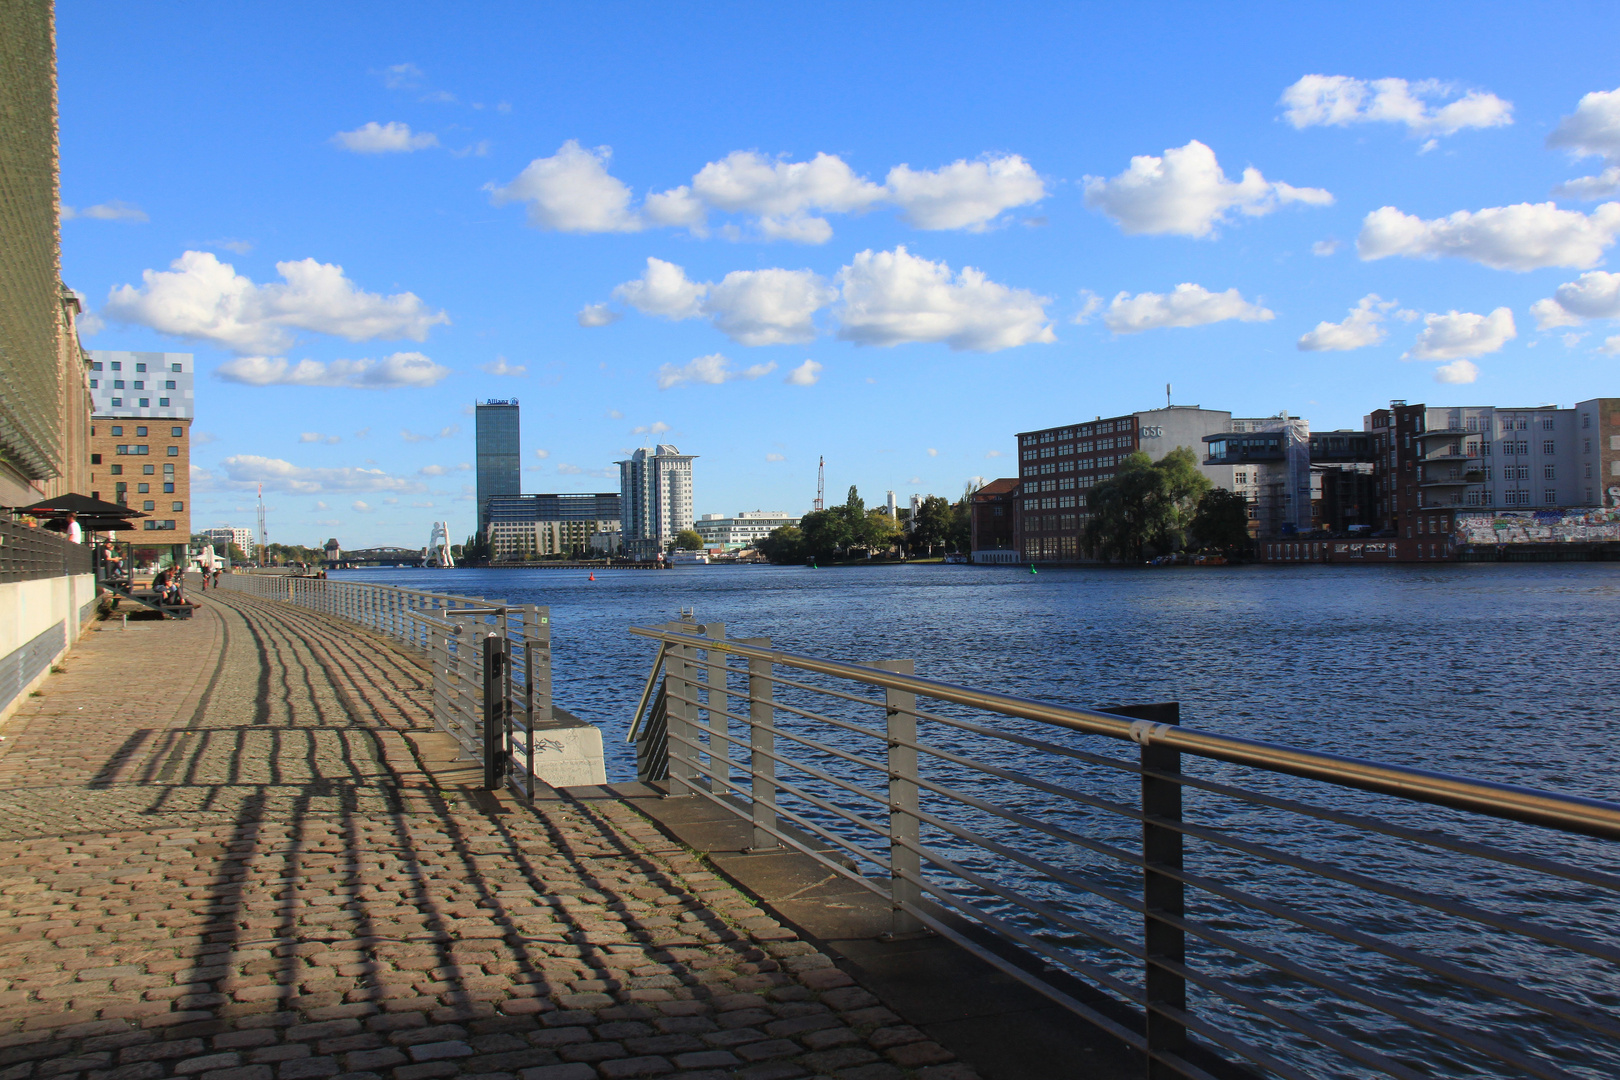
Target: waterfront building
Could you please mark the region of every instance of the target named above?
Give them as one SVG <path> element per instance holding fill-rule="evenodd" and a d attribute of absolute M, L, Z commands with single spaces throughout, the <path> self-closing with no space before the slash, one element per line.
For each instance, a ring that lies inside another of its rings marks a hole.
<path fill-rule="evenodd" d="M 1230 432 L 1206 436 L 1205 463 L 1232 467 L 1232 490 L 1245 496 L 1250 506 L 1251 534 L 1260 539 L 1324 530 L 1341 532 L 1354 526 L 1371 526 L 1374 519 L 1372 436 L 1347 429 L 1313 434 L 1305 420 L 1281 415 L 1275 418 L 1232 420 Z"/>
<path fill-rule="evenodd" d="M 199 534 L 224 554 L 228 545 L 235 544 L 247 559 L 252 560 L 256 549 L 255 535 L 252 529 L 230 527 L 226 526 L 204 530 Z M 328 548 L 333 548 L 333 543 L 329 541 Z M 331 558 L 336 559 L 335 553 Z"/>
<path fill-rule="evenodd" d="M 89 353 L 93 413 L 89 451 L 89 484 L 91 496 L 126 505 L 147 515 L 133 521 L 137 528 L 117 536 L 138 546 L 137 561 L 160 560 L 164 554 L 180 562 L 191 533 L 189 433 L 194 419 L 194 367 L 192 354 L 97 350 Z"/>
<path fill-rule="evenodd" d="M 773 529 L 798 525 L 800 519 L 785 512 L 769 512 L 757 510 L 750 512 L 740 512 L 733 517 L 717 514 L 702 515 L 692 526 L 703 539 L 707 548 L 721 547 L 731 550 L 753 547 L 759 540 L 769 536 Z M 892 508 L 894 494 L 890 492 L 890 504 Z"/>
<path fill-rule="evenodd" d="M 693 527 L 693 455 L 682 455 L 674 445 L 658 444 L 656 448 L 639 448 L 628 458 L 617 462 L 620 468 L 621 516 L 626 556 L 644 561 L 652 561 L 671 544 L 679 532 Z"/>
<path fill-rule="evenodd" d="M 1016 527 L 1020 481 L 1016 478 L 999 478 L 981 486 L 969 497 L 970 511 L 970 540 L 971 562 L 990 564 L 1008 564 L 1020 561 Z"/>
<path fill-rule="evenodd" d="M 600 549 L 596 537 L 616 534 L 620 531 L 621 495 L 611 493 L 558 493 L 495 495 L 488 500 L 485 536 L 490 546 L 491 558 L 498 561 L 546 556 L 582 554 Z"/>
<path fill-rule="evenodd" d="M 514 399 L 491 399 L 475 404 L 476 480 L 476 493 L 479 533 L 484 532 L 488 523 L 487 506 L 490 499 L 496 496 L 513 496 L 521 494 L 521 457 L 519 401 Z"/>

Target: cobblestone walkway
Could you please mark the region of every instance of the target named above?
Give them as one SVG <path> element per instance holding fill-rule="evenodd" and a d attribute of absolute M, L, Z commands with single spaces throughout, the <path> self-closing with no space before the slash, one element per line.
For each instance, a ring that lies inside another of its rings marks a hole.
<path fill-rule="evenodd" d="M 85 637 L 0 735 L 0 1080 L 152 1080 L 278 1080 L 479 1077 L 495 1080 L 610 1080 L 644 1076 L 968 1080 L 976 1074 L 884 1007 L 812 947 L 760 911 L 622 802 L 552 800 L 531 811 L 436 787 L 416 749 L 431 731 L 423 672 L 404 658 L 317 615 L 232 594 L 211 594 L 191 621 L 105 623 Z"/>

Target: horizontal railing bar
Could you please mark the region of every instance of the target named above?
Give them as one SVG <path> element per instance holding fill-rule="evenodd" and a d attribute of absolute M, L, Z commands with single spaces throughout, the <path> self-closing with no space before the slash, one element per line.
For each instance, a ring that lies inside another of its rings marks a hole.
<path fill-rule="evenodd" d="M 1085 710 L 959 686 L 932 679 L 822 659 L 788 651 L 760 648 L 653 628 L 630 627 L 634 635 L 728 653 L 890 689 L 1123 740 L 1146 740 L 1183 753 L 1417 801 L 1472 811 L 1488 817 L 1519 821 L 1605 838 L 1620 839 L 1620 804 L 1319 752 L 1172 725 L 1155 725 L 1096 710 Z"/>
<path fill-rule="evenodd" d="M 759 723 L 759 728 L 827 754 L 873 769 L 886 776 L 888 771 L 884 765 L 852 753 L 831 747 L 809 738 L 786 730 Z M 752 749 L 750 745 L 696 721 L 687 721 L 714 736 L 722 738 L 731 745 Z M 747 724 L 749 719 L 720 710 L 715 710 L 706 705 L 698 706 L 713 715 L 723 716 Z M 789 759 L 772 755 L 774 759 L 794 768 L 801 768 L 798 763 Z M 669 699 L 691 704 L 698 704 L 690 699 L 671 693 Z"/>
<path fill-rule="evenodd" d="M 935 713 L 917 710 L 915 714 L 920 718 L 987 736 L 1015 743 L 1052 754 L 1106 767 L 1132 774 L 1140 774 L 1142 770 L 1139 763 L 1086 752 L 1018 734 Z"/>
<path fill-rule="evenodd" d="M 881 710 L 887 706 L 883 699 L 871 699 L 841 691 L 789 679 L 773 673 L 762 677 L 774 684 L 794 687 L 810 692 L 866 706 L 871 706 Z M 728 668 L 727 670 L 739 675 L 749 675 L 747 668 Z"/>
<path fill-rule="evenodd" d="M 817 712 L 801 709 L 776 698 L 759 698 L 751 696 L 745 692 L 728 692 L 732 698 L 750 703 L 765 704 L 804 718 L 818 721 L 873 738 L 882 743 L 887 743 L 887 736 L 882 732 Z M 729 717 L 747 722 L 747 718 L 738 717 L 733 714 L 725 713 Z M 886 707 L 879 701 L 876 706 L 881 709 Z M 708 709 L 709 705 L 703 704 L 701 708 Z"/>
<path fill-rule="evenodd" d="M 1401 1080 L 1430 1080 L 1424 1074 L 1420 1074 L 1377 1052 L 1366 1048 L 1288 1010 L 1281 1009 L 1242 991 L 1234 990 L 1229 999 L 1239 1003 L 1285 1027 L 1316 1039 L 1354 1061 L 1360 1061 Z M 1248 1042 L 1230 1034 L 1193 1014 L 1156 1000 L 1149 1006 L 1154 1012 L 1172 1019 L 1189 1029 L 1279 1075 L 1300 1080 L 1317 1080 L 1312 1074 L 1303 1073 Z M 1155 1052 L 1153 1056 L 1177 1068 L 1183 1060 L 1175 1055 Z M 1287 1014 L 1296 1024 L 1283 1019 L 1278 1013 Z"/>
<path fill-rule="evenodd" d="M 891 869 L 887 860 L 844 838 L 828 831 L 817 824 L 785 807 L 778 807 L 779 814 L 788 817 L 800 825 L 823 837 L 840 849 L 856 853 L 863 859 L 887 871 Z M 742 816 L 737 808 L 713 793 L 705 790 L 701 785 L 687 784 L 688 790 L 705 796 L 738 816 Z M 761 827 L 779 839 L 786 839 L 785 835 L 762 824 Z M 733 790 L 740 792 L 739 788 L 727 781 L 720 781 Z M 865 881 L 860 875 L 845 874 L 859 880 Z M 879 892 L 887 899 L 892 899 L 887 892 Z M 811 851 L 800 844 L 794 844 L 803 850 Z"/>

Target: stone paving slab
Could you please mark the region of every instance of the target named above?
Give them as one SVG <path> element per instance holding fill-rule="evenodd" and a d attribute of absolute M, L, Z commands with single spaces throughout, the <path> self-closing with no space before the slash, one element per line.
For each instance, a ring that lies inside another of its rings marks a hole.
<path fill-rule="evenodd" d="M 497 1080 L 614 1080 L 638 1077 L 885 1080 L 973 1080 L 977 1076 L 620 800 L 549 800 L 531 809 L 459 789 L 436 772 L 425 671 L 381 643 L 315 614 L 230 593 L 209 593 L 192 621 L 100 623 L 0 731 L 0 1080 L 296 1080 L 469 1077 Z"/>

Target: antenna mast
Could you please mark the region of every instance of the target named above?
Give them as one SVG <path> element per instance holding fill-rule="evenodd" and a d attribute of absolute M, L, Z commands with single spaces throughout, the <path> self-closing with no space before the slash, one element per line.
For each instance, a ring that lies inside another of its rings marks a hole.
<path fill-rule="evenodd" d="M 824 492 L 825 488 L 824 467 L 824 456 L 818 458 L 818 469 L 817 492 L 814 502 L 813 510 L 818 511 L 824 510 Z"/>
<path fill-rule="evenodd" d="M 262 482 L 258 487 L 258 497 L 257 520 L 259 536 L 259 565 L 267 565 L 268 554 L 267 549 L 266 513 L 262 495 Z"/>
<path fill-rule="evenodd" d="M 1166 394 L 1167 408 L 1171 407 L 1171 383 L 1166 383 Z"/>

